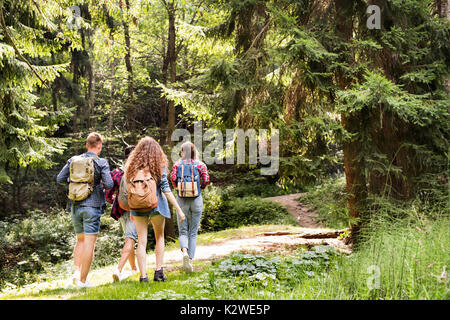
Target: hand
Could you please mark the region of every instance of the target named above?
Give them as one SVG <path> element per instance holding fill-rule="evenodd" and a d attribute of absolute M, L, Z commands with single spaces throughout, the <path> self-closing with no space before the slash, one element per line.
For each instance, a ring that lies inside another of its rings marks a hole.
<path fill-rule="evenodd" d="M 181 222 L 185 220 L 185 218 L 186 218 L 184 213 L 180 210 L 178 210 L 179 221 Z"/>
<path fill-rule="evenodd" d="M 130 212 L 130 221 L 134 222 L 134 217 L 133 214 L 132 216 Z"/>

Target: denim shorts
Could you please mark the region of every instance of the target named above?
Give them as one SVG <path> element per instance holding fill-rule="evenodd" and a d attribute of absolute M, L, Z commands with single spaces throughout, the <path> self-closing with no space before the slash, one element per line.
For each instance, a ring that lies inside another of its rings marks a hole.
<path fill-rule="evenodd" d="M 137 236 L 136 227 L 133 221 L 130 220 L 130 212 L 125 212 L 119 220 L 121 224 L 124 233 L 124 237 L 134 239 L 132 240 L 137 241 Z"/>
<path fill-rule="evenodd" d="M 71 215 L 74 228 L 76 234 L 98 234 L 100 229 L 100 218 L 102 214 L 102 210 L 99 208 L 91 207 L 75 206 L 71 206 Z"/>
<path fill-rule="evenodd" d="M 156 211 L 140 212 L 136 212 L 132 210 L 130 211 L 131 215 L 136 216 L 142 217 L 147 216 L 150 218 L 154 217 L 155 216 L 160 215 L 160 212 Z"/>

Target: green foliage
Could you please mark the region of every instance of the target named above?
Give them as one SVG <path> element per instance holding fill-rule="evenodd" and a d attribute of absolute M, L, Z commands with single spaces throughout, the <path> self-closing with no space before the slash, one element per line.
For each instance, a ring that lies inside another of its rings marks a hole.
<path fill-rule="evenodd" d="M 282 292 L 290 291 L 297 286 L 302 284 L 311 278 L 322 277 L 330 269 L 334 267 L 338 256 L 337 252 L 333 248 L 326 246 L 317 246 L 308 251 L 301 250 L 295 255 L 288 257 L 282 257 L 278 256 L 268 257 L 260 255 L 244 254 L 233 254 L 223 260 L 213 263 L 213 266 L 208 273 L 208 288 L 212 295 L 222 297 L 224 296 L 238 298 L 249 294 L 254 297 L 263 297 L 271 299 L 277 299 Z"/>
<path fill-rule="evenodd" d="M 56 209 L 48 212 L 43 212 L 39 210 L 29 211 L 25 217 L 10 219 L 10 221 L 0 221 L 0 288 L 7 286 L 20 286 L 37 281 L 45 281 L 72 272 L 71 267 L 73 263 L 72 256 L 76 238 L 69 212 Z M 93 268 L 108 265 L 115 262 L 120 256 L 121 249 L 123 245 L 123 234 L 120 224 L 107 215 L 102 215 L 101 220 L 101 229 L 96 246 L 95 258 L 93 262 Z"/>
<path fill-rule="evenodd" d="M 296 223 L 287 212 L 286 208 L 279 204 L 268 201 L 263 201 L 258 197 L 252 194 L 262 193 L 259 185 L 246 184 L 247 188 L 234 186 L 224 189 L 209 185 L 203 193 L 204 207 L 201 223 L 201 227 L 202 231 L 215 231 L 247 225 L 260 224 L 291 224 L 296 225 Z"/>
<path fill-rule="evenodd" d="M 26 217 L 22 219 L 15 218 L 9 222 L 0 222 L 0 255 L 1 259 L 0 266 L 0 287 L 4 287 L 7 282 L 11 282 L 16 285 L 21 285 L 35 281 L 39 278 L 39 274 L 44 273 L 47 268 L 61 261 L 69 259 L 72 254 L 74 242 L 73 228 L 69 216 L 62 211 L 56 211 L 45 213 L 38 210 L 28 212 Z"/>
<path fill-rule="evenodd" d="M 347 203 L 347 196 L 345 180 L 345 176 L 338 176 L 336 177 L 327 179 L 323 181 L 318 185 L 310 188 L 307 193 L 306 193 L 300 197 L 300 202 L 309 206 L 317 213 L 317 220 L 325 225 L 326 227 L 339 229 L 350 227 L 352 219 L 349 217 Z"/>
<path fill-rule="evenodd" d="M 29 1 L 2 1 L 1 5 L 2 25 L 0 40 L 0 72 L 2 76 L 0 82 L 0 182 L 12 183 L 11 177 L 7 175 L 5 168 L 18 166 L 49 167 L 53 164 L 49 159 L 52 154 L 61 153 L 64 146 L 64 140 L 51 137 L 52 133 L 58 129 L 58 125 L 65 122 L 68 114 L 64 112 L 51 112 L 47 106 L 41 104 L 39 95 L 34 92 L 35 86 L 44 86 L 43 81 L 52 81 L 66 68 L 68 64 L 57 64 L 47 65 L 39 64 L 33 65 L 27 60 L 38 57 L 49 57 L 52 51 L 61 46 L 61 42 L 66 41 L 69 37 L 59 38 L 49 34 L 58 31 L 56 25 L 49 21 L 55 17 L 58 5 L 55 1 L 48 1 L 40 7 L 37 3 Z"/>

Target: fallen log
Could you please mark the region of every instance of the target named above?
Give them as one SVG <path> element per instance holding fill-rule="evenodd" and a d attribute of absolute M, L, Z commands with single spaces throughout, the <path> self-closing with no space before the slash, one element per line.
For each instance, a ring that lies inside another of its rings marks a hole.
<path fill-rule="evenodd" d="M 321 239 L 332 238 L 336 238 L 341 234 L 350 229 L 342 229 L 340 230 L 325 230 L 309 231 L 302 233 L 299 234 L 299 237 L 307 239 Z"/>
<path fill-rule="evenodd" d="M 302 234 L 298 232 L 282 231 L 275 231 L 273 232 L 265 232 L 256 234 L 256 236 L 274 236 L 287 235 L 298 234 Z"/>
<path fill-rule="evenodd" d="M 298 235 L 298 237 L 308 239 L 317 239 L 336 238 L 342 233 L 350 229 L 332 230 L 323 230 L 317 229 L 319 230 L 310 230 L 301 232 L 283 231 L 266 232 L 255 234 L 258 236 L 271 236 L 294 235 Z"/>

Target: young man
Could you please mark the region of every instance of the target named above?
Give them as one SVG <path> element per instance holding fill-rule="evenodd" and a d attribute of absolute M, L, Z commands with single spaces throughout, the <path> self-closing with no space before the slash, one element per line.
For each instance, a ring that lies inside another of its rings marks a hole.
<path fill-rule="evenodd" d="M 135 261 L 135 254 L 134 245 L 137 240 L 137 235 L 135 223 L 130 218 L 130 212 L 122 209 L 119 205 L 118 197 L 120 184 L 124 173 L 123 168 L 118 168 L 110 172 L 114 184 L 113 188 L 105 192 L 106 201 L 112 204 L 112 207 L 110 216 L 114 219 L 120 221 L 124 233 L 125 241 L 122 251 L 121 257 L 119 261 L 117 269 L 113 272 L 113 281 L 115 282 L 120 281 L 126 277 L 122 272 L 123 267 L 128 260 L 132 269 L 131 274 L 127 275 L 128 276 L 137 273 L 137 267 Z M 134 147 L 135 146 L 129 146 L 125 148 L 125 162 Z"/>
<path fill-rule="evenodd" d="M 77 238 L 76 244 L 74 248 L 74 259 L 75 271 L 73 277 L 74 284 L 79 288 L 89 287 L 93 286 L 87 282 L 87 277 L 90 269 L 94 254 L 95 245 L 98 235 L 100 227 L 100 218 L 104 211 L 105 207 L 105 198 L 103 188 L 110 189 L 114 186 L 111 178 L 109 165 L 107 160 L 98 157 L 102 149 L 102 138 L 100 134 L 94 132 L 88 135 L 86 144 L 87 152 L 80 155 L 83 158 L 93 158 L 93 164 L 94 168 L 93 177 L 92 189 L 89 195 L 83 200 L 79 201 L 71 200 L 70 203 L 72 221 Z M 56 178 L 58 183 L 70 183 L 70 177 L 71 163 L 75 157 L 71 157 Z"/>

